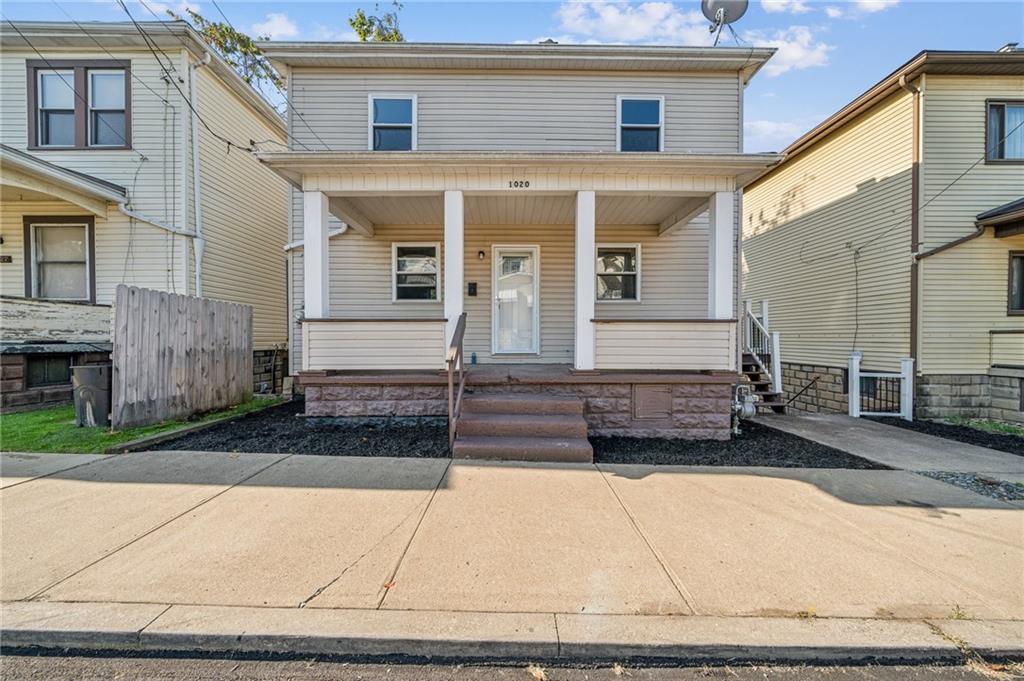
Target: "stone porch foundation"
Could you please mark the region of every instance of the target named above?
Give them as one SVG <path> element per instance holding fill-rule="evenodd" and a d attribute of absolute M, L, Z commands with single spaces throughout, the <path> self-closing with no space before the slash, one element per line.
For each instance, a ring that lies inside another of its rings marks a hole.
<path fill-rule="evenodd" d="M 565 367 L 534 367 L 520 368 L 485 366 L 469 367 L 467 394 L 540 394 L 578 397 L 584 404 L 584 415 L 590 436 L 612 436 L 726 440 L 730 438 L 732 392 L 738 376 L 728 373 L 671 373 L 601 372 L 575 374 Z M 447 416 L 447 374 L 442 372 L 389 373 L 313 371 L 300 373 L 298 379 L 305 392 L 305 414 L 312 417 Z"/>

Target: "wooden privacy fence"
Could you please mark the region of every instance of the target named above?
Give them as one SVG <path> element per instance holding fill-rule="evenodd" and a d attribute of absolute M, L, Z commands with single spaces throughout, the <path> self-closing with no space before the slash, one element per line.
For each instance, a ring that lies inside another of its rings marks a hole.
<path fill-rule="evenodd" d="M 115 429 L 154 423 L 238 404 L 252 397 L 253 385 L 252 348 L 252 307 L 134 287 L 119 285 L 116 290 L 113 328 L 112 423 Z"/>

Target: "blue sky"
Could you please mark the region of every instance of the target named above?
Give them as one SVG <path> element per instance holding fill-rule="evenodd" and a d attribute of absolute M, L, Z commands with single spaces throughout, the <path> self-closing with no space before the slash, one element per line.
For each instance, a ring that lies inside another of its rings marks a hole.
<path fill-rule="evenodd" d="M 744 44 L 771 45 L 780 50 L 748 87 L 745 102 L 746 151 L 778 150 L 872 85 L 922 49 L 993 50 L 1009 42 L 1024 42 L 1024 3 L 1020 0 L 972 1 L 856 0 L 751 0 L 747 14 L 733 26 Z M 474 2 L 439 2 L 432 0 L 407 0 L 401 12 L 401 26 L 407 40 L 438 42 L 533 42 L 551 37 L 560 42 L 691 45 L 708 44 L 710 37 L 697 0 L 634 2 L 607 0 L 584 2 L 478 0 Z M 281 39 L 310 40 L 354 40 L 346 19 L 358 6 L 372 11 L 374 2 L 243 2 L 216 0 L 236 28 Z M 31 2 L 4 1 L 4 18 L 67 20 L 61 8 L 77 20 L 125 20 L 124 12 L 112 1 L 35 0 Z M 149 8 L 161 14 L 165 8 L 182 9 L 180 0 L 144 0 Z M 220 17 L 211 0 L 187 2 L 208 18 Z M 136 19 L 154 18 L 139 0 L 127 2 Z M 723 33 L 722 44 L 736 44 L 729 33 Z"/>

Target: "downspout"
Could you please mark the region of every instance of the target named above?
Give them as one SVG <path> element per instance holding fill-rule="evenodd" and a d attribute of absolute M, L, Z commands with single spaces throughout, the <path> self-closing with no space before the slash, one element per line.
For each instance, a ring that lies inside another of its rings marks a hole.
<path fill-rule="evenodd" d="M 919 317 L 919 290 L 920 270 L 918 252 L 920 245 L 920 223 L 919 219 L 920 201 L 921 132 L 920 109 L 921 89 L 909 83 L 905 73 L 899 76 L 899 86 L 911 94 L 912 102 L 912 131 L 911 224 L 910 306 L 910 327 L 909 354 L 918 367 Z"/>
<path fill-rule="evenodd" d="M 146 223 L 164 230 L 176 235 L 193 238 L 197 237 L 195 233 L 180 229 L 166 224 L 130 209 L 127 202 L 118 202 L 117 206 L 120 212 L 130 218 Z"/>
<path fill-rule="evenodd" d="M 207 51 L 200 61 L 190 65 L 189 72 L 189 97 L 191 113 L 191 121 L 190 128 L 192 152 L 193 191 L 194 211 L 194 228 L 195 236 L 193 240 L 194 269 L 195 281 L 195 294 L 198 298 L 203 296 L 202 280 L 202 267 L 205 244 L 203 236 L 203 217 L 201 199 L 199 143 L 198 131 L 199 126 L 196 70 L 210 63 L 212 55 Z"/>
<path fill-rule="evenodd" d="M 976 230 L 972 233 L 923 252 L 916 255 L 914 260 L 920 260 L 932 256 L 949 249 L 982 236 L 985 232 L 987 226 L 976 222 Z"/>

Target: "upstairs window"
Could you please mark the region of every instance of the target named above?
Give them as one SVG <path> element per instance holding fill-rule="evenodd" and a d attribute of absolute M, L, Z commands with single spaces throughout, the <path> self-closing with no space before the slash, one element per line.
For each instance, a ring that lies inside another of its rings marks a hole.
<path fill-rule="evenodd" d="M 37 74 L 38 107 L 36 124 L 38 133 L 38 145 L 48 147 L 75 147 L 75 93 L 74 89 L 75 75 L 72 70 L 54 70 L 46 71 L 40 70 Z"/>
<path fill-rule="evenodd" d="M 393 245 L 393 301 L 423 301 L 430 302 L 438 300 L 439 282 L 439 244 L 418 244 L 406 243 Z"/>
<path fill-rule="evenodd" d="M 369 149 L 375 151 L 410 151 L 416 149 L 416 96 L 371 95 L 369 105 L 370 134 Z"/>
<path fill-rule="evenodd" d="M 990 161 L 1024 161 L 1024 102 L 989 102 L 988 107 L 986 151 L 986 158 Z"/>
<path fill-rule="evenodd" d="M 1009 274 L 1008 313 L 1015 315 L 1019 314 L 1024 315 L 1024 251 L 1015 251 L 1010 253 Z"/>
<path fill-rule="evenodd" d="M 59 60 L 28 60 L 28 65 L 29 147 L 34 149 L 63 148 L 75 149 L 89 148 L 130 149 L 130 66 L 128 61 L 107 60 L 85 61 Z"/>
<path fill-rule="evenodd" d="M 663 117 L 664 101 L 663 97 L 627 97 L 619 96 L 618 101 L 618 125 L 617 134 L 619 151 L 628 152 L 657 152 L 663 149 Z"/>
<path fill-rule="evenodd" d="M 628 245 L 598 245 L 596 270 L 597 278 L 596 295 L 599 302 L 618 301 L 638 301 L 640 297 L 640 264 L 639 259 L 640 247 L 637 243 Z"/>

